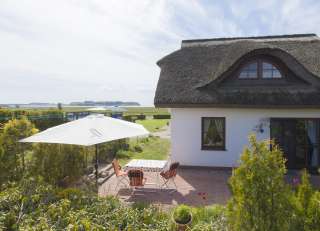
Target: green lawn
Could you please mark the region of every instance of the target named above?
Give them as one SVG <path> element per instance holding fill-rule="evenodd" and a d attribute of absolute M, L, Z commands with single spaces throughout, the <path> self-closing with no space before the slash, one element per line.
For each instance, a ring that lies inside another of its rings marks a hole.
<path fill-rule="evenodd" d="M 137 120 L 136 123 L 138 123 L 142 125 L 150 132 L 152 132 L 161 131 L 161 127 L 162 128 L 167 125 L 167 124 L 169 121 L 169 119 L 148 119 L 144 120 Z"/>
<path fill-rule="evenodd" d="M 150 138 L 135 139 L 131 139 L 130 142 L 130 147 L 128 151 L 124 151 L 122 150 L 117 153 L 117 158 L 118 158 L 121 165 L 123 165 L 127 163 L 131 159 L 146 159 L 163 160 L 167 159 L 170 147 L 170 140 L 166 139 L 162 139 L 157 137 L 148 137 Z M 137 150 L 140 149 L 141 147 L 141 150 Z"/>

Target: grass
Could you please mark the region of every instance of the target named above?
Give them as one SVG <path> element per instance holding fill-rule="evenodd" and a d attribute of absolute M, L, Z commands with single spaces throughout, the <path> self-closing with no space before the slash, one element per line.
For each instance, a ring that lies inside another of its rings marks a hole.
<path fill-rule="evenodd" d="M 149 138 L 137 139 L 131 139 L 129 144 L 130 144 L 129 150 L 127 151 L 122 150 L 117 153 L 117 158 L 118 158 L 121 165 L 125 165 L 127 163 L 132 159 L 144 159 L 163 160 L 167 159 L 170 147 L 170 140 L 166 139 L 162 139 L 158 137 L 147 137 Z"/>
<path fill-rule="evenodd" d="M 137 120 L 136 123 L 138 123 L 142 125 L 150 132 L 152 132 L 161 131 L 164 126 L 166 126 L 169 121 L 169 119 L 149 119 L 145 120 Z"/>

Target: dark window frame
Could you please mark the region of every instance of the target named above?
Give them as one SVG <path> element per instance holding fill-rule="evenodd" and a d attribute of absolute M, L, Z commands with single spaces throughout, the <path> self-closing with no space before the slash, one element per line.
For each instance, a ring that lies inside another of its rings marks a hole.
<path fill-rule="evenodd" d="M 264 57 L 260 58 L 254 58 L 247 61 L 241 65 L 237 74 L 239 80 L 244 80 L 244 81 L 261 79 L 266 80 L 280 80 L 284 78 L 285 78 L 284 72 L 281 67 L 280 65 L 279 65 L 273 60 L 269 58 L 265 58 Z M 263 63 L 267 63 L 272 65 L 273 66 L 280 72 L 281 76 L 282 77 L 272 78 L 264 78 L 263 75 Z M 248 78 L 240 77 L 241 74 L 244 68 L 253 63 L 257 63 L 257 76 L 254 78 Z"/>
<path fill-rule="evenodd" d="M 281 123 L 286 122 L 289 120 L 295 122 L 299 120 L 306 121 L 306 120 L 313 121 L 317 121 L 320 125 L 320 118 L 318 117 L 271 117 L 270 120 L 270 126 L 269 124 L 270 133 L 269 135 L 271 140 L 276 138 L 271 135 L 273 135 L 271 131 L 272 130 L 272 126 L 274 122 L 279 122 Z M 306 164 L 301 168 L 302 167 L 297 167 L 297 163 L 289 163 L 289 159 L 286 163 L 287 168 L 292 169 L 298 169 L 307 168 L 310 172 L 314 173 L 318 173 L 318 169 L 320 165 L 320 160 L 319 158 L 318 161 L 318 165 L 317 167 L 309 166 Z M 320 143 L 318 140 L 318 143 L 311 144 L 313 145 L 311 146 L 315 146 L 318 151 L 317 156 L 318 154 L 318 159 L 320 156 Z M 308 146 L 302 145 L 302 146 L 296 143 L 296 140 L 294 143 L 296 149 L 299 146 L 305 148 L 309 146 L 307 145 Z M 319 140 L 320 134 L 320 129 L 318 128 L 316 132 L 316 135 Z M 296 129 L 295 128 L 293 135 L 294 133 L 295 139 L 298 134 Z M 283 137 L 285 132 L 286 131 L 282 130 L 280 136 Z M 293 158 L 291 157 L 293 156 L 286 157 L 286 153 L 283 153 L 286 158 Z M 305 160 L 309 160 L 307 158 L 309 157 L 305 156 Z M 275 139 L 276 145 L 278 145 L 277 141 Z M 270 149 L 272 150 L 272 145 L 270 145 Z M 294 164 L 294 167 L 293 165 L 289 166 L 289 164 Z M 287 153 L 290 155 L 293 153 Z"/>
<path fill-rule="evenodd" d="M 252 80 L 252 79 L 254 80 L 259 79 L 259 62 L 256 60 L 251 60 L 247 62 L 243 65 L 241 65 L 238 75 L 238 79 L 243 80 Z M 242 72 L 242 70 L 243 72 L 245 68 L 250 65 L 254 63 L 257 63 L 257 76 L 255 77 L 240 77 L 240 76 Z"/>
<path fill-rule="evenodd" d="M 226 151 L 226 118 L 224 117 L 202 117 L 201 120 L 201 150 L 207 150 Z M 221 146 L 211 147 L 204 145 L 204 121 L 207 119 L 222 119 L 223 123 L 223 145 Z"/>

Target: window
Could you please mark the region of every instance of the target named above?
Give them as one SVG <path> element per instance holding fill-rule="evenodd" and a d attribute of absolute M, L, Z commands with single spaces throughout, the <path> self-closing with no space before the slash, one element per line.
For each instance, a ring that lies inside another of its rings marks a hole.
<path fill-rule="evenodd" d="M 270 79 L 271 78 L 281 78 L 281 74 L 279 70 L 273 65 L 269 63 L 265 62 L 262 62 L 262 78 Z"/>
<path fill-rule="evenodd" d="M 202 150 L 225 150 L 225 118 L 215 117 L 203 117 L 202 120 Z"/>
<path fill-rule="evenodd" d="M 239 78 L 244 79 L 248 79 L 257 78 L 258 76 L 258 62 L 254 62 L 254 63 L 249 64 L 244 67 L 241 72 L 239 76 Z"/>
<path fill-rule="evenodd" d="M 274 66 L 274 65 L 267 61 L 259 60 L 257 60 L 246 65 L 242 68 L 239 75 L 239 79 L 255 79 L 259 78 L 268 79 L 277 79 L 282 78 L 282 75 L 278 68 Z"/>

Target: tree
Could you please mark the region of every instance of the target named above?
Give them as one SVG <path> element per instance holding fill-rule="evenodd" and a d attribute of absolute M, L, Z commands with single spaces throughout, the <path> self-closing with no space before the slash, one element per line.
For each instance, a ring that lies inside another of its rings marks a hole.
<path fill-rule="evenodd" d="M 84 173 L 85 163 L 85 158 L 86 148 L 81 146 L 72 145 L 46 144 L 38 144 L 34 146 L 32 158 L 32 170 L 33 175 L 38 175 L 42 176 L 45 181 L 53 184 L 57 184 L 62 182 L 66 177 L 70 180 L 75 180 L 79 178 Z"/>
<path fill-rule="evenodd" d="M 62 110 L 62 103 L 58 103 L 57 106 L 58 109 L 61 110 Z"/>
<path fill-rule="evenodd" d="M 272 150 L 269 150 L 270 142 L 268 141 L 257 142 L 256 137 L 252 134 L 249 138 L 250 144 L 250 148 L 245 148 L 241 156 L 240 165 L 233 173 L 230 182 L 231 190 L 233 195 L 228 204 L 228 212 L 231 230 L 246 230 L 267 231 L 284 230 L 288 229 L 288 218 L 290 215 L 290 199 L 291 191 L 284 181 L 284 174 L 286 173 L 285 160 L 282 153 L 277 146 L 273 145 Z"/>
<path fill-rule="evenodd" d="M 294 207 L 290 230 L 303 230 L 307 231 L 316 230 L 320 230 L 320 206 L 319 193 L 313 190 L 309 180 L 310 177 L 305 168 L 301 174 L 301 183 L 298 185 L 295 196 L 292 199 L 293 209 Z"/>
<path fill-rule="evenodd" d="M 37 130 L 32 123 L 28 121 L 26 117 L 21 118 L 23 119 L 14 119 L 7 122 L 4 126 L 3 131 L 0 137 L 0 147 L 2 147 L 2 154 L 0 156 L 0 161 L 3 166 L 0 170 L 1 172 L 1 180 L 0 184 L 5 182 L 7 180 L 14 179 L 18 179 L 22 174 L 25 169 L 25 164 L 24 155 L 25 151 L 31 148 L 31 144 L 24 144 L 17 142 L 21 139 L 35 134 Z"/>

